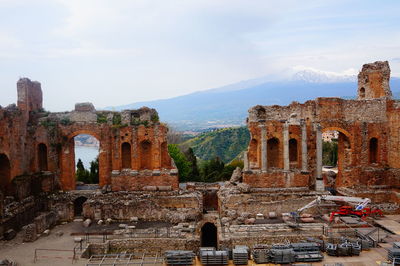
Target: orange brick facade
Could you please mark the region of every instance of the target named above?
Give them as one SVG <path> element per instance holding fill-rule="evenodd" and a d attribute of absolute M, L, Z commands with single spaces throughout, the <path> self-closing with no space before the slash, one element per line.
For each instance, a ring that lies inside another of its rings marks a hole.
<path fill-rule="evenodd" d="M 324 184 L 321 170 L 322 166 L 322 145 L 321 132 L 335 130 L 339 132 L 338 145 L 338 174 L 336 178 L 336 188 L 388 187 L 395 188 L 399 186 L 400 170 L 400 101 L 393 100 L 389 86 L 390 70 L 387 62 L 376 62 L 364 65 L 358 77 L 358 95 L 357 100 L 347 100 L 339 98 L 319 98 L 302 104 L 294 102 L 288 106 L 256 106 L 250 109 L 247 124 L 251 134 L 251 138 L 245 161 L 244 181 L 253 187 L 266 188 L 304 187 L 324 191 Z"/>
<path fill-rule="evenodd" d="M 153 190 L 178 190 L 178 173 L 168 153 L 166 140 L 168 128 L 158 121 L 158 115 L 155 110 L 144 107 L 137 110 L 126 110 L 121 112 L 101 111 L 96 111 L 91 103 L 77 104 L 74 111 L 59 113 L 49 113 L 44 111 L 42 107 L 42 93 L 40 83 L 25 78 L 19 80 L 17 84 L 18 92 L 18 106 L 12 105 L 5 108 L 0 108 L 0 189 L 7 195 L 13 195 L 13 179 L 18 176 L 40 172 L 49 172 L 55 174 L 63 190 L 75 190 L 75 168 L 74 137 L 80 134 L 90 134 L 100 141 L 99 162 L 99 186 L 110 186 L 113 191 L 128 190 L 142 190 L 147 188 Z"/>

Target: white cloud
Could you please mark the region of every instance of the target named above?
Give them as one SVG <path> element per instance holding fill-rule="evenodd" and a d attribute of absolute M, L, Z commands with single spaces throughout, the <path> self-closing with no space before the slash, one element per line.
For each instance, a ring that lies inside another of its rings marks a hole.
<path fill-rule="evenodd" d="M 137 101 L 169 97 L 233 83 L 242 80 L 264 76 L 284 76 L 295 65 L 346 75 L 357 73 L 363 63 L 396 58 L 400 47 L 400 37 L 395 8 L 384 4 L 378 10 L 373 1 L 358 0 L 350 5 L 347 1 L 329 0 L 316 0 L 304 2 L 292 0 L 281 1 L 209 0 L 49 0 L 0 0 L 0 66 L 3 71 L 2 78 L 15 81 L 16 77 L 23 75 L 42 81 L 50 102 L 59 101 L 59 90 L 68 90 L 71 96 L 65 99 L 65 106 L 73 107 L 73 99 L 80 102 L 79 97 L 92 101 L 98 106 L 115 105 Z M 400 62 L 391 60 L 392 75 L 400 72 Z M 66 108 L 57 103 L 54 108 Z"/>

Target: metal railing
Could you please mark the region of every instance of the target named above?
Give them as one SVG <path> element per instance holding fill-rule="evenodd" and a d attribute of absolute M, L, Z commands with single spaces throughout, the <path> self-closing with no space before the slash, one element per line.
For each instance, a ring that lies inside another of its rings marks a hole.
<path fill-rule="evenodd" d="M 77 260 L 76 256 L 75 249 L 71 250 L 51 249 L 35 249 L 34 256 L 34 263 L 36 263 L 40 258 L 51 259 L 71 259 L 73 264 L 75 260 Z M 59 252 L 66 253 L 71 253 L 71 254 L 63 256 L 59 254 L 53 254 L 56 253 L 61 253 Z M 39 254 L 43 251 L 46 254 L 44 255 Z"/>
<path fill-rule="evenodd" d="M 77 236 L 83 236 L 83 241 L 88 243 L 93 242 L 100 242 L 104 243 L 108 240 L 118 239 L 141 238 L 174 238 L 183 239 L 187 237 L 187 234 L 195 235 L 195 231 L 189 232 L 182 232 L 178 230 L 172 230 L 169 228 L 158 228 L 151 232 L 146 232 L 135 230 L 118 235 L 112 233 L 112 231 L 82 232 L 75 232 L 70 235 Z"/>
<path fill-rule="evenodd" d="M 164 265 L 164 260 L 161 256 L 157 255 L 150 255 L 150 256 L 145 253 L 122 253 L 118 254 L 113 254 L 95 255 L 91 256 L 89 260 L 85 266 L 102 266 L 111 265 L 115 266 L 120 265 L 130 265 L 145 266 L 143 265 L 152 266 L 160 266 Z"/>

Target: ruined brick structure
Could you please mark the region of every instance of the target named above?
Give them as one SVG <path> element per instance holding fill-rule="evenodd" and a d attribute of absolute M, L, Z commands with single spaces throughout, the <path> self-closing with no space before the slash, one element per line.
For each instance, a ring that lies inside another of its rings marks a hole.
<path fill-rule="evenodd" d="M 13 195 L 12 181 L 15 177 L 40 172 L 49 172 L 54 174 L 63 190 L 75 190 L 75 177 L 74 136 L 84 133 L 92 135 L 100 141 L 99 166 L 99 183 L 101 187 L 109 185 L 113 191 L 145 190 L 146 188 L 155 190 L 159 187 L 164 190 L 178 189 L 178 181 L 177 170 L 168 154 L 166 138 L 168 128 L 158 120 L 158 115 L 155 110 L 144 107 L 137 110 L 128 110 L 120 112 L 98 111 L 89 103 L 77 104 L 73 112 L 53 113 L 45 112 L 42 107 L 42 93 L 40 83 L 24 78 L 18 81 L 18 105 L 0 109 L 0 182 L 1 190 L 7 195 Z"/>
<path fill-rule="evenodd" d="M 134 219 L 142 221 L 163 221 L 171 224 L 171 234 L 178 232 L 185 237 L 170 238 L 161 240 L 152 238 L 132 239 L 103 243 L 118 250 L 124 247 L 136 248 L 145 242 L 157 249 L 174 247 L 195 249 L 215 239 L 215 246 L 232 247 L 237 244 L 269 243 L 282 240 L 282 236 L 293 241 L 300 240 L 299 231 L 306 237 L 320 237 L 323 224 L 317 223 L 292 232 L 290 226 L 283 222 L 266 225 L 256 223 L 256 218 L 261 216 L 273 219 L 296 210 L 325 192 L 326 181 L 322 169 L 322 132 L 338 130 L 338 173 L 335 180 L 335 187 L 341 194 L 368 197 L 387 213 L 398 213 L 400 201 L 397 192 L 400 174 L 400 102 L 392 99 L 389 86 L 390 70 L 387 61 L 364 65 L 359 75 L 357 100 L 348 100 L 337 98 L 318 98 L 302 104 L 295 102 L 287 106 L 256 106 L 250 109 L 247 122 L 251 135 L 250 144 L 244 158 L 244 171 L 237 169 L 231 180 L 224 183 L 206 184 L 189 183 L 179 189 L 178 172 L 167 150 L 167 127 L 158 121 L 158 115 L 155 110 L 144 107 L 137 110 L 128 110 L 120 112 L 96 111 L 91 103 L 76 104 L 74 112 L 50 113 L 43 110 L 41 85 L 26 78 L 18 80 L 18 104 L 0 108 L 0 236 L 11 236 L 7 232 L 12 229 L 16 231 L 22 229 L 27 241 L 33 241 L 46 229 L 61 221 L 72 221 L 77 215 L 97 221 L 127 222 Z M 90 134 L 100 142 L 99 160 L 100 190 L 76 190 L 75 173 L 74 137 L 80 134 Z"/>
<path fill-rule="evenodd" d="M 336 180 L 336 188 L 353 188 L 360 191 L 366 188 L 397 188 L 399 184 L 400 155 L 399 150 L 400 140 L 400 101 L 393 100 L 389 85 L 390 69 L 387 61 L 364 65 L 358 76 L 358 96 L 356 100 L 347 100 L 339 98 L 319 98 L 302 103 L 294 102 L 288 106 L 255 106 L 250 109 L 247 124 L 251 134 L 251 138 L 245 162 L 244 182 L 255 188 L 309 188 L 324 191 L 324 186 L 322 171 L 322 132 L 334 130 L 339 132 L 338 145 L 338 174 Z"/>

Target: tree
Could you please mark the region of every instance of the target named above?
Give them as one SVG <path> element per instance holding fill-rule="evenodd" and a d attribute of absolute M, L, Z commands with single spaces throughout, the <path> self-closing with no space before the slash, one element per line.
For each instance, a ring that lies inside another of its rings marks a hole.
<path fill-rule="evenodd" d="M 186 158 L 185 156 L 180 150 L 177 144 L 169 144 L 168 146 L 168 150 L 170 155 L 173 159 L 178 169 L 180 180 L 182 182 L 189 181 L 190 171 L 191 173 L 191 167 L 189 162 Z"/>
<path fill-rule="evenodd" d="M 83 163 L 79 157 L 77 164 L 76 174 L 76 178 L 77 180 L 85 183 L 89 183 L 90 175 L 89 171 L 85 169 Z"/>
<path fill-rule="evenodd" d="M 200 168 L 202 180 L 204 182 L 213 182 L 220 181 L 221 179 L 221 175 L 224 169 L 224 163 L 218 158 L 220 157 L 216 157 L 213 159 L 208 161 L 204 161 L 201 166 L 201 170 Z"/>
<path fill-rule="evenodd" d="M 97 155 L 96 159 L 90 162 L 90 181 L 92 184 L 99 183 L 99 158 Z"/>
<path fill-rule="evenodd" d="M 190 172 L 188 178 L 191 181 L 200 181 L 200 177 L 199 170 L 197 164 L 197 158 L 194 153 L 192 148 L 190 146 L 184 154 L 186 158 L 190 165 Z"/>
<path fill-rule="evenodd" d="M 338 142 L 334 140 L 330 142 L 323 142 L 323 163 L 324 165 L 335 166 L 337 165 L 338 155 Z"/>

